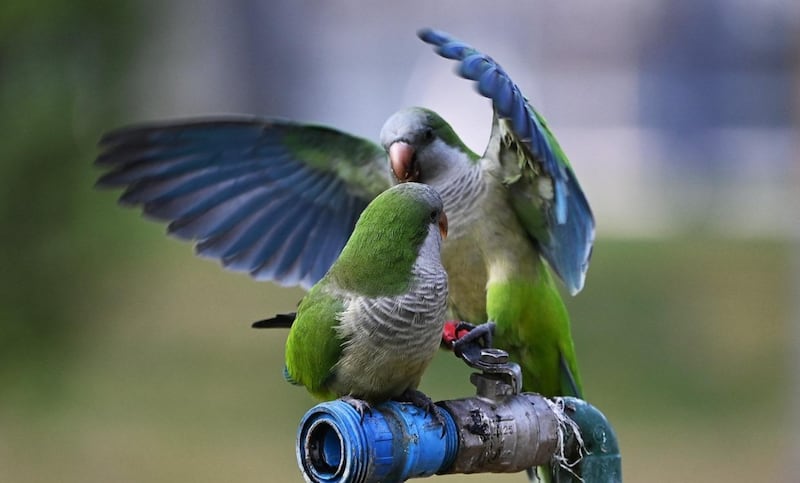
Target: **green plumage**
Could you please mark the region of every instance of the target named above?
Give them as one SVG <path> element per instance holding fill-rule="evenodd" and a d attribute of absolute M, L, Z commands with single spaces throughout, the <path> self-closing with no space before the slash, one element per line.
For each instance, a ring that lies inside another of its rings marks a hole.
<path fill-rule="evenodd" d="M 326 289 L 326 284 L 321 282 L 313 287 L 300 303 L 296 317 L 286 343 L 286 373 L 291 382 L 305 386 L 311 394 L 320 399 L 331 399 L 335 397 L 326 383 L 331 375 L 331 371 L 341 354 L 342 342 L 335 329 L 344 307 L 342 300 L 330 294 Z"/>
<path fill-rule="evenodd" d="M 444 217 L 441 199 L 432 188 L 419 184 L 411 183 L 394 187 L 376 197 L 361 215 L 350 238 L 336 262 L 300 303 L 286 343 L 286 374 L 289 381 L 306 387 L 311 394 L 320 399 L 349 396 L 374 402 L 398 396 L 407 390 L 416 388 L 423 371 L 438 348 L 444 317 L 447 293 L 446 275 L 440 261 L 441 236 L 439 224 Z M 394 344 L 392 333 L 411 344 Z M 418 333 L 418 337 L 408 337 L 409 333 Z"/>
<path fill-rule="evenodd" d="M 397 190 L 392 190 L 383 193 L 363 212 L 347 244 L 337 260 L 326 276 L 340 288 L 373 297 L 395 295 L 408 291 L 411 279 L 411 268 L 417 257 L 419 248 L 427 234 L 427 225 L 423 223 L 430 214 L 427 205 L 420 203 Z"/>
<path fill-rule="evenodd" d="M 487 291 L 487 317 L 496 322 L 496 345 L 509 351 L 522 367 L 524 390 L 537 392 L 546 396 L 567 396 L 582 397 L 582 386 L 570 331 L 569 316 L 547 268 L 542 266 L 541 278 L 537 281 L 523 280 L 512 280 L 502 283 L 490 284 Z"/>
<path fill-rule="evenodd" d="M 347 189 L 360 196 L 370 199 L 388 188 L 385 154 L 380 147 L 362 138 L 350 135 L 325 126 L 307 125 L 299 125 L 287 122 L 288 129 L 283 141 L 286 147 L 296 159 L 302 160 L 309 167 L 325 172 L 333 172 L 346 183 Z"/>

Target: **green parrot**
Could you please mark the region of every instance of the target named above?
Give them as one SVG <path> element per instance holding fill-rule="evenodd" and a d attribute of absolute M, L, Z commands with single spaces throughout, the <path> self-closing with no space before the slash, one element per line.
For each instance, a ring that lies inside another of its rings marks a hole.
<path fill-rule="evenodd" d="M 507 350 L 522 367 L 523 389 L 547 396 L 584 396 L 567 312 L 549 269 L 553 269 L 573 295 L 582 289 L 594 239 L 594 218 L 567 158 L 541 115 L 534 110 L 502 69 L 491 58 L 437 31 L 421 31 L 421 39 L 436 46 L 441 56 L 461 61 L 459 74 L 478 83 L 478 92 L 493 100 L 494 114 L 489 144 L 481 157 L 469 149 L 439 115 L 425 108 L 404 109 L 390 117 L 381 130 L 381 143 L 389 157 L 394 176 L 401 182 L 414 181 L 429 184 L 439 190 L 451 219 L 451 235 L 441 254 L 450 275 L 451 317 L 472 322 L 488 320 L 495 322 L 495 345 Z M 540 468 L 537 475 L 546 481 L 576 481 L 571 472 L 556 465 L 551 469 Z M 537 472 L 531 467 L 527 476 L 534 482 Z"/>
<path fill-rule="evenodd" d="M 393 187 L 377 196 L 364 210 L 342 252 L 323 278 L 315 284 L 299 304 L 296 315 L 285 315 L 255 323 L 255 327 L 292 326 L 286 343 L 285 375 L 289 381 L 306 387 L 311 394 L 321 399 L 344 397 L 362 413 L 369 405 L 392 399 L 412 402 L 433 412 L 432 401 L 417 390 L 421 376 L 439 348 L 445 317 L 448 286 L 440 255 L 442 239 L 447 236 L 447 219 L 440 196 L 428 185 L 408 183 Z"/>
<path fill-rule="evenodd" d="M 450 316 L 472 322 L 488 320 L 495 322 L 494 342 L 522 365 L 523 389 L 547 396 L 584 396 L 567 311 L 549 270 L 553 268 L 573 295 L 582 289 L 594 239 L 594 219 L 568 161 L 542 116 L 536 113 L 493 60 L 437 32 L 421 32 L 422 39 L 437 46 L 443 56 L 462 60 L 461 75 L 477 80 L 479 92 L 494 100 L 494 117 L 489 143 L 482 157 L 471 151 L 439 115 L 425 108 L 404 109 L 390 117 L 381 131 L 381 143 L 388 154 L 394 175 L 401 182 L 415 181 L 433 185 L 441 194 L 452 220 L 451 236 L 441 255 L 449 271 L 451 291 Z M 558 467 L 538 469 L 543 481 L 575 481 L 571 472 Z M 532 468 L 528 470 L 528 478 L 535 482 L 538 473 Z"/>
<path fill-rule="evenodd" d="M 229 269 L 247 272 L 257 279 L 309 288 L 325 275 L 352 231 L 359 214 L 373 198 L 396 183 L 415 181 L 433 186 L 440 194 L 450 221 L 450 234 L 442 247 L 442 261 L 449 274 L 449 317 L 477 325 L 492 320 L 496 325 L 494 342 L 523 367 L 523 389 L 549 396 L 582 396 L 582 385 L 571 334 L 569 318 L 554 279 L 553 273 L 573 296 L 583 288 L 596 230 L 592 212 L 569 162 L 542 116 L 533 108 L 504 70 L 491 58 L 441 32 L 423 29 L 418 35 L 441 55 L 459 62 L 458 75 L 476 82 L 477 92 L 490 99 L 494 114 L 490 139 L 482 156 L 470 151 L 440 115 L 423 108 L 403 109 L 389 118 L 381 131 L 379 144 L 331 128 L 268 118 L 233 116 L 140 125 L 111 132 L 102 139 L 98 164 L 110 170 L 98 182 L 101 186 L 124 187 L 121 203 L 142 206 L 146 215 L 169 222 L 169 234 L 195 241 L 198 254 L 217 259 Z"/>

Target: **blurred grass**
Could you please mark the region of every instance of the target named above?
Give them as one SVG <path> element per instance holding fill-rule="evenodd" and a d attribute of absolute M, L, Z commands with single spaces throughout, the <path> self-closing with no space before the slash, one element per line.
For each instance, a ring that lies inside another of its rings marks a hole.
<path fill-rule="evenodd" d="M 185 244 L 164 240 L 161 226 L 138 221 L 134 212 L 119 212 L 118 219 L 98 232 L 128 230 L 137 242 L 100 261 L 108 267 L 81 299 L 70 329 L 77 344 L 71 356 L 43 361 L 39 371 L 60 373 L 64 390 L 50 394 L 25 375 L 4 381 L 0 420 L 0 481 L 79 481 L 301 481 L 294 459 L 294 433 L 301 415 L 314 403 L 303 390 L 281 381 L 284 331 L 253 331 L 248 323 L 266 315 L 292 309 L 303 292 L 250 281 L 247 277 L 222 271 L 215 263 L 195 259 Z M 586 290 L 569 302 L 588 398 L 605 412 L 619 432 L 626 481 L 771 481 L 785 479 L 781 462 L 786 456 L 788 375 L 788 246 L 777 242 L 709 240 L 605 241 L 598 242 Z M 441 353 L 421 388 L 437 399 L 469 396 L 468 371 L 448 353 Z M 522 475 L 438 477 L 444 481 L 525 481 Z"/>

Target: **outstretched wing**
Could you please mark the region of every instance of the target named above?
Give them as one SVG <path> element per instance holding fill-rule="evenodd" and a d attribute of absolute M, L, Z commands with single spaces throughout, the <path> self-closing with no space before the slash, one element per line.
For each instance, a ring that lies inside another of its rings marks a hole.
<path fill-rule="evenodd" d="M 372 142 L 325 127 L 299 124 L 281 120 L 234 116 L 139 125 L 112 131 L 101 138 L 97 166 L 110 170 L 97 181 L 98 186 L 126 188 L 119 200 L 124 205 L 141 206 L 146 215 L 169 223 L 168 233 L 183 239 L 195 240 L 198 254 L 220 260 L 229 269 L 248 272 L 257 279 L 273 280 L 284 285 L 299 285 L 308 288 L 323 277 L 344 246 L 360 214 L 372 198 L 392 185 L 384 150 Z"/>
<path fill-rule="evenodd" d="M 592 212 L 568 161 L 542 116 L 533 109 L 518 87 L 494 60 L 471 47 L 441 32 L 426 29 L 417 33 L 422 40 L 437 47 L 436 52 L 446 58 L 460 61 L 458 72 L 460 76 L 477 82 L 478 93 L 492 100 L 494 111 L 492 138 L 484 156 L 500 162 L 504 175 L 504 180 L 510 191 L 514 209 L 531 237 L 535 239 L 544 257 L 573 295 L 582 289 L 594 239 L 595 226 Z"/>

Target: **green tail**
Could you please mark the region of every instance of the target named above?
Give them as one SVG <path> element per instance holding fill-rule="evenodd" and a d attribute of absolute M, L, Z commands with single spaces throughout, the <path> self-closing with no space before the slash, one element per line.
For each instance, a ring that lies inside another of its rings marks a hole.
<path fill-rule="evenodd" d="M 569 318 L 563 302 L 552 278 L 543 264 L 538 280 L 513 280 L 489 285 L 487 292 L 487 317 L 496 323 L 495 345 L 509 352 L 511 359 L 519 363 L 522 369 L 524 391 L 538 393 L 547 397 L 568 396 L 583 398 L 582 386 L 572 339 Z M 580 481 L 564 470 L 540 467 L 528 469 L 527 473 L 530 481 L 542 481 L 548 483 L 558 483 Z"/>

